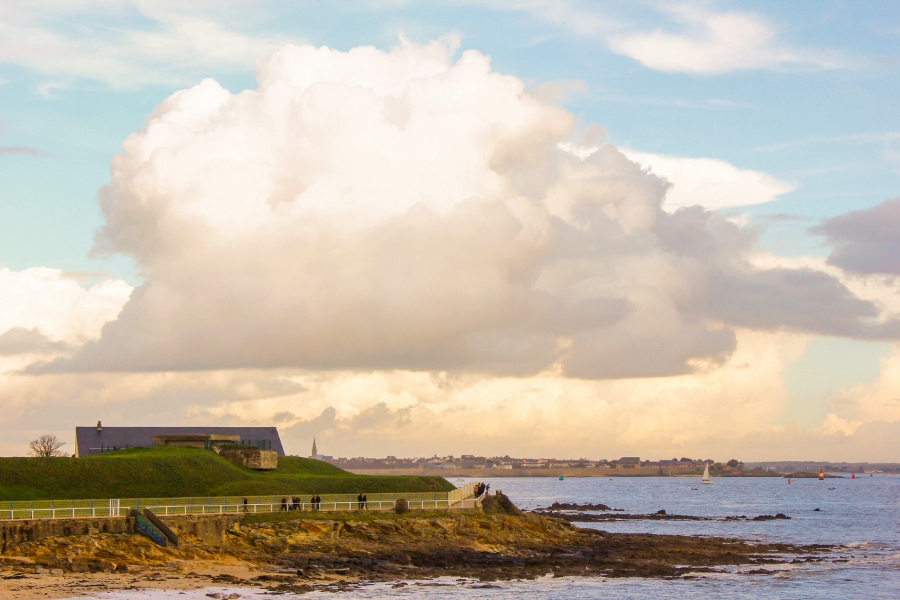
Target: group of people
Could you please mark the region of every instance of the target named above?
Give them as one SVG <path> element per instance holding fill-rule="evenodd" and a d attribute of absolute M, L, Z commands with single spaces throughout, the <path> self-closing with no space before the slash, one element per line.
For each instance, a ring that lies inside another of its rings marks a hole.
<path fill-rule="evenodd" d="M 302 510 L 302 503 L 299 497 L 283 497 L 281 500 L 281 511 Z M 316 492 L 310 499 L 311 510 L 318 511 L 321 509 L 321 498 Z M 358 494 L 357 501 L 359 510 L 368 510 L 368 500 L 366 494 Z M 244 511 L 247 512 L 247 499 L 244 497 Z"/>
<path fill-rule="evenodd" d="M 302 503 L 300 497 L 283 497 L 281 500 L 281 511 L 302 510 Z M 314 494 L 310 500 L 312 510 L 320 510 L 321 500 L 318 494 Z M 246 505 L 246 498 L 245 503 Z"/>
<path fill-rule="evenodd" d="M 487 493 L 489 489 L 490 485 L 483 482 L 478 482 L 475 486 L 475 494 L 476 498 L 480 497 Z"/>

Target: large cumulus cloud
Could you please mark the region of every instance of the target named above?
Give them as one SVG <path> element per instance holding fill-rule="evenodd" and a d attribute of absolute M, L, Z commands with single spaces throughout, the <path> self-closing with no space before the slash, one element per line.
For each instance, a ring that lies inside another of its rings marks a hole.
<path fill-rule="evenodd" d="M 168 97 L 114 159 L 111 182 L 99 195 L 106 224 L 97 237 L 97 251 L 127 253 L 139 263 L 145 278 L 119 316 L 74 359 L 54 365 L 53 370 L 155 371 L 252 368 L 459 370 L 518 375 L 549 371 L 581 379 L 673 375 L 724 363 L 735 347 L 734 327 L 889 338 L 877 305 L 854 297 L 839 281 L 821 272 L 760 271 L 750 264 L 756 232 L 700 207 L 683 208 L 670 215 L 661 208 L 669 184 L 606 144 L 585 158 L 563 149 L 578 143 L 573 114 L 532 97 L 521 80 L 491 71 L 488 57 L 469 50 L 456 60 L 454 39 L 421 46 L 404 43 L 390 52 L 360 47 L 347 52 L 289 45 L 258 65 L 259 88 L 234 94 L 210 80 Z"/>

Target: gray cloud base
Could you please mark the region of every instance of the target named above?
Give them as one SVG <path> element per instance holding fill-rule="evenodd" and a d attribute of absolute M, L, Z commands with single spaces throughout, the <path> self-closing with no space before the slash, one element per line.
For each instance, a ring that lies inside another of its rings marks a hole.
<path fill-rule="evenodd" d="M 850 272 L 866 275 L 875 274 L 900 275 L 900 198 L 890 199 L 870 208 L 849 212 L 826 220 L 818 226 L 811 229 L 812 233 L 824 236 L 829 243 L 836 246 L 828 259 L 828 263 Z"/>

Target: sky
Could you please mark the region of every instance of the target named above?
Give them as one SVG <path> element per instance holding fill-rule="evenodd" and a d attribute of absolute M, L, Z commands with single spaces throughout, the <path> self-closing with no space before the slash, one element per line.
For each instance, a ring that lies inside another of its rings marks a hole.
<path fill-rule="evenodd" d="M 883 2 L 617 2 L 558 0 L 275 2 L 131 0 L 9 0 L 0 6 L 0 455 L 24 455 L 29 439 L 51 432 L 73 447 L 75 425 L 278 425 L 288 452 L 306 455 L 315 435 L 320 453 L 338 456 L 504 455 L 595 458 L 688 456 L 748 460 L 900 461 L 900 56 L 900 7 Z"/>

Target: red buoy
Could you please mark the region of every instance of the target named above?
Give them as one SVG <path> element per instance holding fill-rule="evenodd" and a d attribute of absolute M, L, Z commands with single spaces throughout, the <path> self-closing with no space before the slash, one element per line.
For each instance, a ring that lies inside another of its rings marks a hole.
<path fill-rule="evenodd" d="M 821 481 L 825 479 L 823 468 L 820 467 L 819 473 L 818 475 L 818 479 Z"/>
<path fill-rule="evenodd" d="M 855 473 L 851 475 L 851 479 L 856 479 Z"/>

